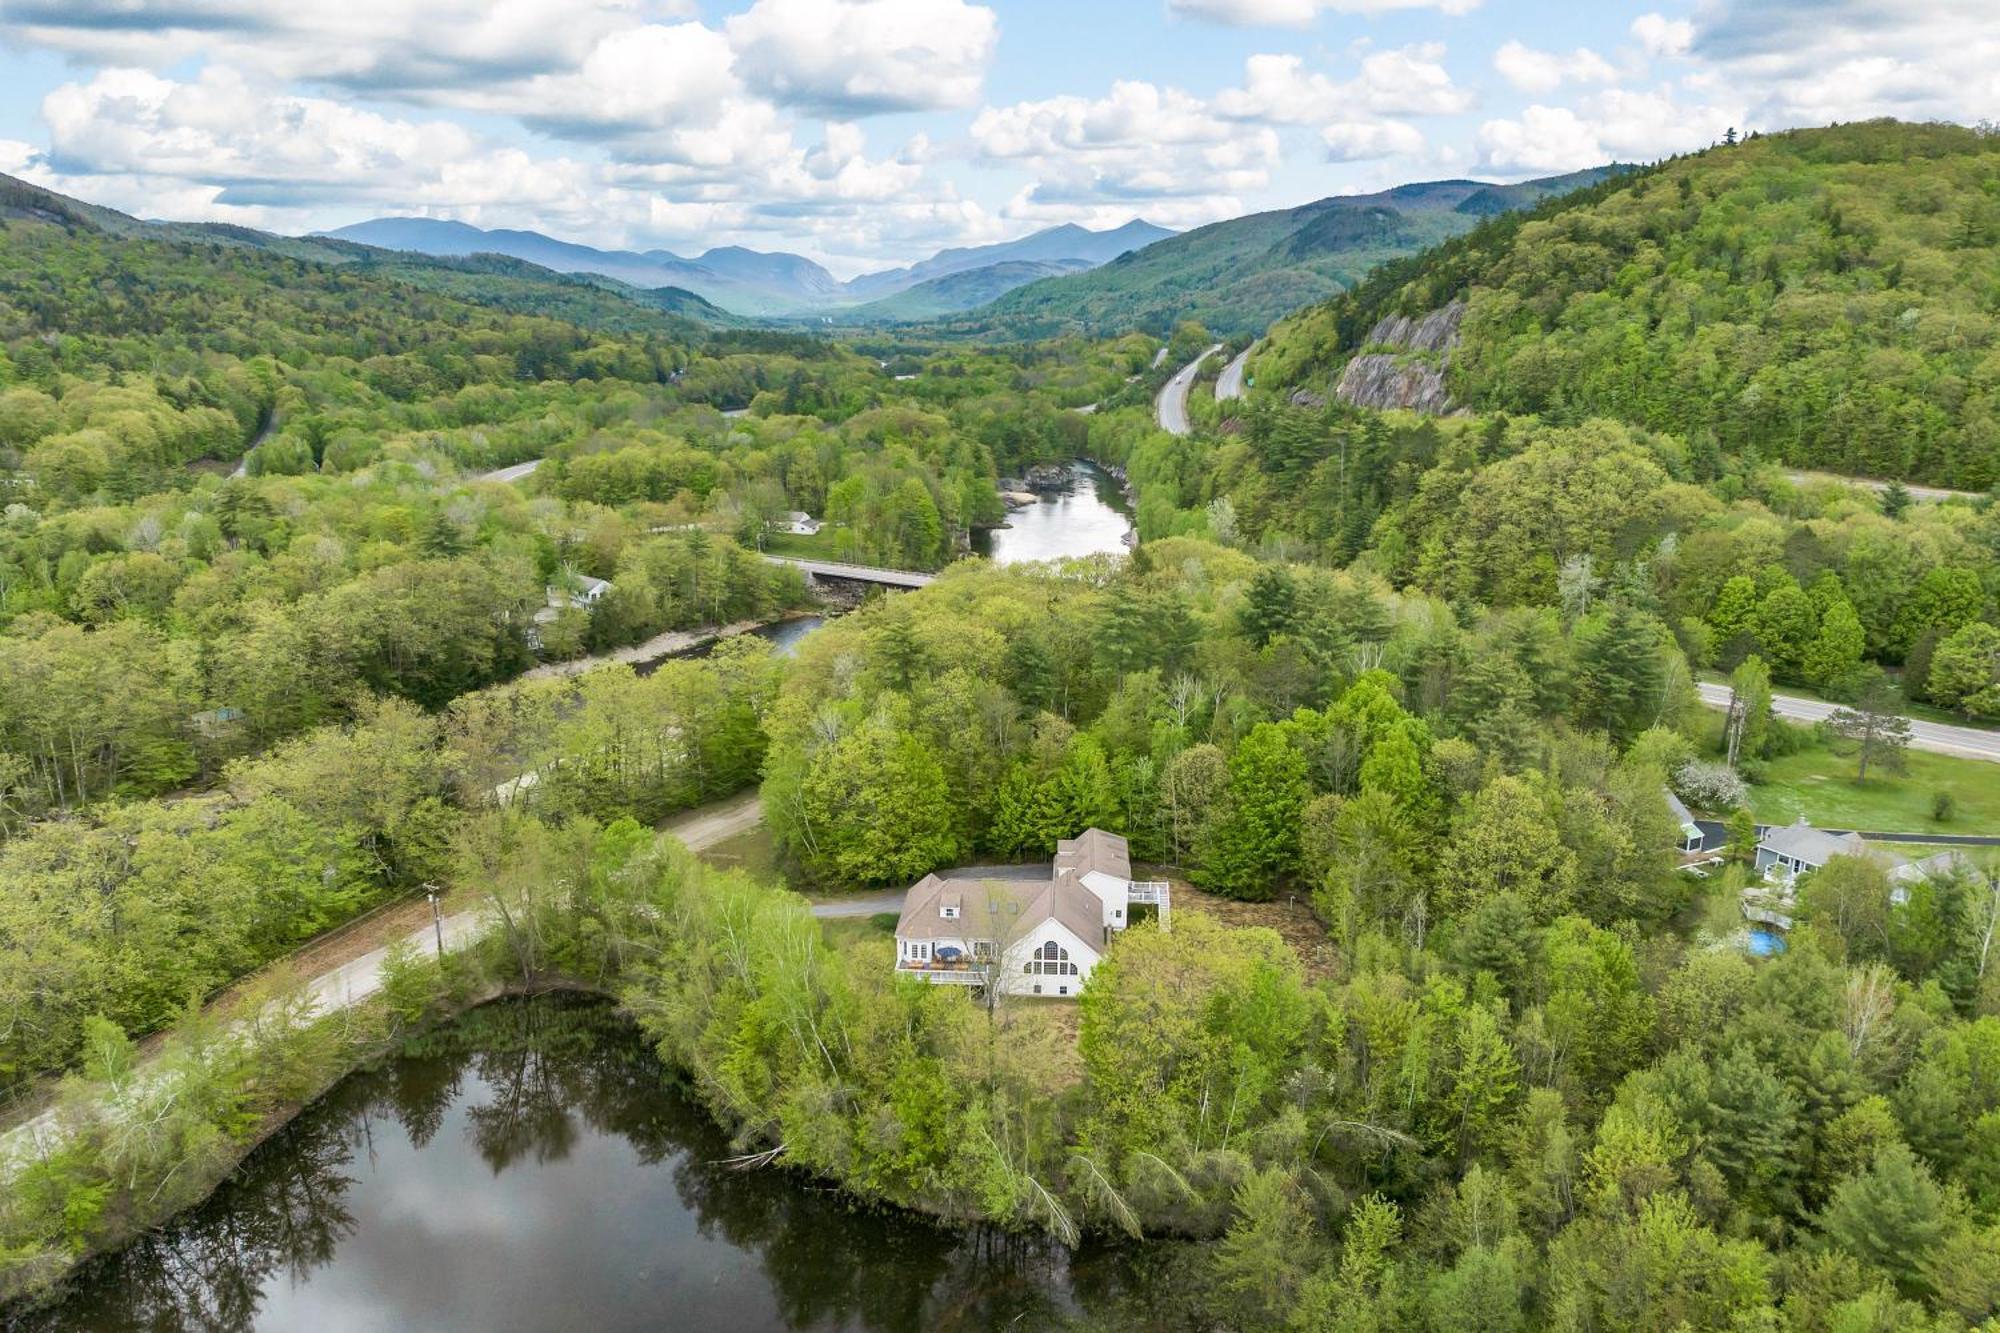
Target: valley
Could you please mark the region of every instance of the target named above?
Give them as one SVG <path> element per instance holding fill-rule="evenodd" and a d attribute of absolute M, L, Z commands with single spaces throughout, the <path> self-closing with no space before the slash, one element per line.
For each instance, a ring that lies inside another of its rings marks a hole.
<path fill-rule="evenodd" d="M 22 180 L 0 180 L 0 1165 L 0 1327 L 440 1327 L 1236 1329 L 1971 1328 L 2000 1315 L 2000 1082 L 1986 1053 L 2000 1034 L 2000 514 L 1990 202 L 2000 142 L 1987 128 L 1872 121 L 1740 136 L 1643 165 L 1412 184 L 1189 226 L 1031 224 L 846 279 L 788 249 L 578 246 L 537 230 L 393 214 L 308 235 L 137 218 Z M 1102 129 L 1106 114 L 986 119 L 984 153 Z"/>

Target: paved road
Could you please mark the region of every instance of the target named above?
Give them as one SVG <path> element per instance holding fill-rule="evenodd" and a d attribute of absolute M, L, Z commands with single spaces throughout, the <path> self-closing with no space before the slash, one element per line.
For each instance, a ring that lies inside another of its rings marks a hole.
<path fill-rule="evenodd" d="M 2000 731 L 1911 719 L 1911 748 L 1978 760 L 2000 763 Z M 1805 698 L 1773 694 L 1772 709 L 1775 715 L 1792 721 L 1815 722 L 1828 718 L 1840 705 Z M 1710 708 L 1727 709 L 1731 694 L 1729 685 L 1712 682 L 1698 682 L 1701 701 Z"/>
<path fill-rule="evenodd" d="M 539 468 L 544 460 L 534 459 L 528 461 L 484 473 L 478 475 L 477 480 L 499 482 L 513 482 L 529 476 Z"/>
<path fill-rule="evenodd" d="M 1220 402 L 1242 398 L 1244 390 L 1244 372 L 1251 347 L 1247 347 L 1227 364 L 1219 374 L 1215 389 L 1215 396 Z"/>
<path fill-rule="evenodd" d="M 810 575 L 846 579 L 904 588 L 921 588 L 934 582 L 935 574 L 780 556 L 767 553 L 762 558 L 771 563 L 792 566 Z"/>
<path fill-rule="evenodd" d="M 811 910 L 813 916 L 824 919 L 847 919 L 870 916 L 887 912 L 900 914 L 905 896 L 904 890 L 853 897 L 817 900 L 812 903 Z"/>
<path fill-rule="evenodd" d="M 1878 493 L 1886 492 L 1889 483 L 1881 480 L 1843 476 L 1838 474 L 1819 472 L 1789 471 L 1783 475 L 1796 483 L 1803 484 L 1832 481 L 1862 488 Z M 1977 493 L 1909 484 L 1905 484 L 1905 490 L 1915 500 L 1932 502 L 1953 499 L 1975 500 L 1982 497 Z"/>
<path fill-rule="evenodd" d="M 1186 410 L 1188 394 L 1201 365 L 1211 356 L 1221 350 L 1222 344 L 1217 343 L 1205 350 L 1192 362 L 1175 373 L 1162 389 L 1156 401 L 1156 417 L 1161 428 L 1174 435 L 1187 435 L 1191 429 Z"/>

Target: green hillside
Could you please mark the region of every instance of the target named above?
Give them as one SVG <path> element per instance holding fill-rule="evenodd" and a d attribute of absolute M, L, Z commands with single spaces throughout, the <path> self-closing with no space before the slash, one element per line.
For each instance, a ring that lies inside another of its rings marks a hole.
<path fill-rule="evenodd" d="M 1155 243 L 1086 273 L 1039 281 L 1017 289 L 950 326 L 956 332 L 1038 337 L 1074 332 L 1097 335 L 1137 328 L 1166 333 L 1181 319 L 1197 319 L 1218 333 L 1260 332 L 1283 314 L 1339 293 L 1377 265 L 1467 231 L 1492 212 L 1521 207 L 1602 177 L 1605 168 L 1504 187 L 1463 180 L 1404 185 L 1375 195 L 1331 197 L 1292 209 L 1254 214 L 1203 227 Z"/>
<path fill-rule="evenodd" d="M 1006 261 L 927 280 L 895 294 L 839 313 L 842 322 L 863 323 L 912 322 L 952 315 L 986 305 L 1003 294 L 1040 279 L 1075 273 L 1090 268 L 1086 260 L 1058 260 L 1054 261 Z"/>
<path fill-rule="evenodd" d="M 2000 248 L 2000 136 L 1974 129 L 1883 121 L 1771 135 L 1704 152 L 1484 226 L 1423 255 L 1386 265 L 1353 292 L 1296 316 L 1274 330 L 1252 370 L 1264 391 L 1327 390 L 1384 315 L 1423 313 L 1464 297 L 1468 306 L 1446 376 L 1454 401 L 1477 410 L 1534 413 L 1561 425 L 1603 415 L 1681 436 L 1695 449 L 1734 451 L 1792 466 L 1985 490 L 2000 479 Z"/>
<path fill-rule="evenodd" d="M 122 242 L 170 243 L 206 247 L 218 255 L 243 252 L 355 272 L 519 314 L 552 317 L 598 331 L 663 333 L 678 338 L 697 336 L 702 326 L 740 326 L 750 322 L 723 311 L 693 293 L 674 288 L 642 289 L 593 275 L 565 275 L 526 261 L 490 254 L 461 257 L 434 257 L 321 236 L 288 237 L 228 224 L 147 221 L 50 191 L 10 176 L 0 175 L 0 220 L 54 224 L 74 232 L 94 232 Z"/>

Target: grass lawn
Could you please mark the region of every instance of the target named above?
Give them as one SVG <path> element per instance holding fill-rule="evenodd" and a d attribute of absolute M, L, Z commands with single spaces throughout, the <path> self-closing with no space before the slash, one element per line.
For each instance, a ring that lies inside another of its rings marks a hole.
<path fill-rule="evenodd" d="M 766 533 L 762 549 L 772 554 L 801 558 L 835 561 L 843 559 L 836 549 L 834 528 L 826 527 L 816 534 L 808 535 L 780 532 Z"/>
<path fill-rule="evenodd" d="M 1760 823 L 1790 823 L 1802 814 L 1821 827 L 1897 832 L 1961 834 L 2000 834 L 2000 764 L 1910 750 L 1906 755 L 1906 772 L 1872 775 L 1865 786 L 1854 782 L 1855 760 L 1814 745 L 1798 753 L 1765 762 L 1761 782 L 1751 788 L 1751 809 Z M 1933 793 L 1950 792 L 1957 806 L 1951 820 L 1940 824 L 1931 818 Z"/>
<path fill-rule="evenodd" d="M 760 825 L 717 843 L 698 853 L 700 860 L 722 868 L 746 870 L 760 880 L 768 882 L 785 882 L 781 859 L 773 837 L 766 825 Z"/>

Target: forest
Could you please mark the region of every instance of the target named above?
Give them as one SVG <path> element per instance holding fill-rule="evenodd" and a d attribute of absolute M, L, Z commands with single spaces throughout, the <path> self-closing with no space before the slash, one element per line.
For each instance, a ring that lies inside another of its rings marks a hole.
<path fill-rule="evenodd" d="M 1460 338 L 1446 376 L 1456 401 L 1482 411 L 1534 414 L 1556 425 L 1602 416 L 1677 435 L 1690 446 L 1800 467 L 1986 492 L 2000 477 L 2000 399 L 1996 399 L 1994 287 L 2000 280 L 2000 138 L 1987 129 L 1880 121 L 1751 137 L 1496 218 L 1430 252 L 1384 264 L 1351 291 L 1281 322 L 1258 361 L 1259 379 L 1272 389 L 1328 388 L 1331 376 L 1388 313 L 1418 314 L 1461 298 L 1469 302 Z"/>

